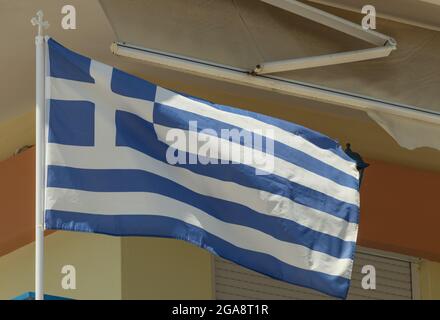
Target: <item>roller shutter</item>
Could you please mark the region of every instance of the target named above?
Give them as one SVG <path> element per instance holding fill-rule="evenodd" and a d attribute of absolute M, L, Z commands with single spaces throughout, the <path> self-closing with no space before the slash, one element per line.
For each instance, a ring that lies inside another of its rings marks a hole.
<path fill-rule="evenodd" d="M 412 283 L 413 283 L 415 259 L 409 259 L 392 257 L 385 254 L 376 254 L 357 251 L 355 259 L 352 280 L 350 289 L 348 299 L 411 299 L 416 297 Z M 291 299 L 295 300 L 300 299 L 333 299 L 325 295 L 312 290 L 303 288 L 278 281 L 244 268 L 226 260 L 216 257 L 215 260 L 215 287 L 217 299 Z M 361 268 L 365 265 L 373 265 L 376 270 L 376 290 L 364 290 L 361 285 L 361 280 L 365 275 L 361 273 Z"/>

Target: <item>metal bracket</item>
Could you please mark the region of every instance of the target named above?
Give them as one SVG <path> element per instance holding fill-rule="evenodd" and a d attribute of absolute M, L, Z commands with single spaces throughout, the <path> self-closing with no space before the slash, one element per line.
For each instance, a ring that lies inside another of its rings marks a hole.
<path fill-rule="evenodd" d="M 266 74 L 318 67 L 353 62 L 362 61 L 380 58 L 388 56 L 397 46 L 396 40 L 386 35 L 370 30 L 365 30 L 362 26 L 295 0 L 261 0 L 261 1 L 311 20 L 331 28 L 368 42 L 380 47 L 317 56 L 291 59 L 271 62 L 264 62 L 256 66 L 251 73 L 255 75 L 262 74 Z"/>

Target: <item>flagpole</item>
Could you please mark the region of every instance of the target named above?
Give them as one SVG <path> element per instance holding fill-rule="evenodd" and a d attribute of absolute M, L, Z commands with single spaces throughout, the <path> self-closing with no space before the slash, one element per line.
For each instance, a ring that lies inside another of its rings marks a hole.
<path fill-rule="evenodd" d="M 35 300 L 44 300 L 44 177 L 45 173 L 44 160 L 45 154 L 44 150 L 45 140 L 45 56 L 44 52 L 45 48 L 44 29 L 48 28 L 49 24 L 43 20 L 43 13 L 41 10 L 36 13 L 36 17 L 32 18 L 31 23 L 38 28 L 38 33 L 35 38 L 36 52 L 36 165 L 35 204 L 35 259 Z"/>

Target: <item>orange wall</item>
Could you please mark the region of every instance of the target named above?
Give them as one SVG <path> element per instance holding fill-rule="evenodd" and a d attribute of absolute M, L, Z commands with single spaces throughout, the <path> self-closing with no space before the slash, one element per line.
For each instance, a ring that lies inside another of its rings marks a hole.
<path fill-rule="evenodd" d="M 34 240 L 34 185 L 35 181 L 34 176 L 34 168 L 35 154 L 33 149 L 31 149 L 1 162 L 0 163 L 0 256 L 9 252 Z"/>
<path fill-rule="evenodd" d="M 416 256 L 440 262 L 440 174 L 381 162 L 369 159 L 370 166 L 366 171 L 361 191 L 361 212 L 359 232 L 359 244 L 363 246 Z M 34 233 L 34 149 L 30 149 L 17 156 L 11 158 L 0 163 L 0 193 L 1 197 L 0 206 L 0 256 L 33 241 Z"/>
<path fill-rule="evenodd" d="M 389 164 L 372 160 L 367 160 L 371 165 L 367 168 L 361 188 L 361 210 L 359 232 L 359 245 L 421 257 L 440 262 L 440 173 L 419 170 L 407 167 Z"/>

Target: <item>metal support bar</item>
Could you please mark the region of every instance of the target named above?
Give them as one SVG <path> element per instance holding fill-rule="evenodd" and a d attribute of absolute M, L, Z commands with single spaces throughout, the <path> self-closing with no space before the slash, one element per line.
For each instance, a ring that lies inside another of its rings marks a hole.
<path fill-rule="evenodd" d="M 279 8 L 298 15 L 339 31 L 379 46 L 384 46 L 387 42 L 396 43 L 391 37 L 372 30 L 363 29 L 361 25 L 357 24 L 306 4 L 293 0 L 260 0 L 266 3 Z"/>
<path fill-rule="evenodd" d="M 382 47 L 372 48 L 347 52 L 338 53 L 302 58 L 291 59 L 272 62 L 268 62 L 257 65 L 253 72 L 256 74 L 265 74 L 289 71 L 310 68 L 339 64 L 362 61 L 386 57 L 397 48 L 393 45 L 387 45 Z"/>
<path fill-rule="evenodd" d="M 411 106 L 403 105 L 377 100 L 372 98 L 359 96 L 313 85 L 301 83 L 286 79 L 270 76 L 261 75 L 253 76 L 248 71 L 229 66 L 220 65 L 205 61 L 190 58 L 169 53 L 152 50 L 119 42 L 111 44 L 111 51 L 117 55 L 137 59 L 157 66 L 175 70 L 199 76 L 228 82 L 295 96 L 364 111 L 368 111 L 372 110 L 389 114 L 393 114 L 406 118 L 418 120 L 439 125 L 440 123 L 440 113 L 437 113 Z"/>
<path fill-rule="evenodd" d="M 369 60 L 388 56 L 395 49 L 397 44 L 395 40 L 388 36 L 372 30 L 365 30 L 362 26 L 295 0 L 260 0 L 266 3 L 311 20 L 331 28 L 376 45 L 380 47 L 332 54 L 270 62 L 265 62 L 257 65 L 253 71 L 253 74 L 265 74 L 290 71 L 353 62 Z"/>

